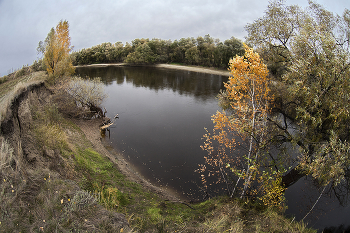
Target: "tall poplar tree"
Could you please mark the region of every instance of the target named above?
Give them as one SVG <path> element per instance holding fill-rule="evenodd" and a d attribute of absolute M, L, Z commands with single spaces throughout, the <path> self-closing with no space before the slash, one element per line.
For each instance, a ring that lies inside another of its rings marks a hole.
<path fill-rule="evenodd" d="M 72 50 L 69 33 L 69 26 L 68 21 L 60 21 L 56 27 L 51 29 L 46 38 L 44 42 L 39 42 L 38 51 L 44 53 L 43 61 L 47 71 L 50 77 L 55 79 L 62 76 L 67 75 L 74 73 L 74 68 L 71 60 L 69 54 Z"/>

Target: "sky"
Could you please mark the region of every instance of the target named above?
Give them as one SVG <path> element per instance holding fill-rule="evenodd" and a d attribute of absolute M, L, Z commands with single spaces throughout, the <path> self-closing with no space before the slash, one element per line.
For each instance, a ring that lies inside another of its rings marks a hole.
<path fill-rule="evenodd" d="M 24 65 L 30 65 L 39 58 L 36 49 L 39 42 L 44 40 L 51 28 L 56 26 L 60 20 L 68 20 L 70 28 L 71 43 L 76 51 L 106 42 L 114 43 L 120 41 L 124 44 L 138 38 L 157 38 L 165 40 L 171 40 L 209 35 L 214 38 L 223 41 L 233 36 L 244 41 L 246 34 L 244 26 L 263 16 L 270 0 L 134 0 L 29 0 L 0 0 L 0 77 L 20 68 Z M 350 0 L 315 0 L 328 10 L 341 15 L 345 8 L 350 9 Z M 307 0 L 285 0 L 286 5 L 295 4 L 303 7 L 307 6 Z"/>

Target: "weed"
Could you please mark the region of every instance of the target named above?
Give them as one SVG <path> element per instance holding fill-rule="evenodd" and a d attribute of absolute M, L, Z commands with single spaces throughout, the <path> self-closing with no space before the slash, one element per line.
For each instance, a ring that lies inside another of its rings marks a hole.
<path fill-rule="evenodd" d="M 115 209 L 119 207 L 120 206 L 125 206 L 131 201 L 129 201 L 127 196 L 115 187 L 107 187 L 101 186 L 103 187 L 98 187 L 98 183 L 93 183 L 94 194 L 97 198 L 97 200 L 109 209 Z"/>
<path fill-rule="evenodd" d="M 150 220 L 154 222 L 158 222 L 162 217 L 160 214 L 160 210 L 159 208 L 151 207 L 153 208 L 149 208 L 147 211 L 147 215 L 148 214 Z"/>
<path fill-rule="evenodd" d="M 5 83 L 7 80 L 8 82 L 8 76 L 4 75 L 6 76 L 1 77 L 0 80 L 0 84 Z"/>
<path fill-rule="evenodd" d="M 88 192 L 83 190 L 82 191 L 78 191 L 70 201 L 68 207 L 67 205 L 67 210 L 69 207 L 70 211 L 79 211 L 83 209 L 97 204 L 97 201 L 95 197 Z"/>

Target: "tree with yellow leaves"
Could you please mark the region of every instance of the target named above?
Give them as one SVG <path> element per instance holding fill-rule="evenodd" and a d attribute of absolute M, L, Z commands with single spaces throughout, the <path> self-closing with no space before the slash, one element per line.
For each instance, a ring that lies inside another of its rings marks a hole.
<path fill-rule="evenodd" d="M 51 29 L 46 38 L 44 42 L 41 41 L 39 42 L 38 51 L 44 54 L 43 61 L 45 66 L 48 73 L 51 78 L 55 79 L 62 76 L 67 75 L 74 73 L 74 68 L 71 60 L 69 54 L 72 50 L 71 43 L 70 45 L 69 26 L 68 21 L 60 21 L 56 27 Z"/>
<path fill-rule="evenodd" d="M 274 189 L 278 182 L 271 185 L 269 181 L 271 177 L 280 175 L 276 170 L 263 169 L 272 161 L 268 154 L 267 145 L 267 130 L 270 95 L 269 81 L 268 76 L 268 69 L 259 56 L 260 55 L 244 44 L 245 52 L 244 56 L 238 56 L 230 60 L 230 69 L 232 77 L 224 85 L 226 90 L 219 94 L 219 102 L 223 110 L 216 113 L 212 118 L 214 125 L 213 134 L 208 133 L 204 135 L 205 142 L 202 148 L 208 152 L 208 156 L 205 158 L 207 164 L 219 173 L 221 180 L 225 182 L 232 197 L 240 180 L 244 180 L 240 197 L 245 196 L 254 181 L 260 182 L 261 185 L 257 189 L 251 190 L 250 194 L 255 194 L 258 192 L 266 193 L 271 193 L 271 188 Z M 230 178 L 238 180 L 230 184 Z M 203 165 L 201 171 L 205 171 L 207 168 Z M 211 170 L 209 174 L 214 173 Z M 202 175 L 203 180 L 206 177 Z"/>

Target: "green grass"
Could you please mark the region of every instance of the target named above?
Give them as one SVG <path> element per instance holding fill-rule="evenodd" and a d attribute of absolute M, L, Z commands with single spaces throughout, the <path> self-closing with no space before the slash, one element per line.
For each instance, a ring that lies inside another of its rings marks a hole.
<path fill-rule="evenodd" d="M 89 191 L 95 195 L 102 205 L 109 209 L 116 209 L 121 208 L 125 206 L 131 202 L 132 197 L 125 193 L 121 189 L 115 188 L 118 186 L 122 187 L 129 183 L 121 173 L 116 169 L 114 164 L 105 157 L 103 157 L 99 154 L 90 148 L 83 150 L 79 149 L 77 154 L 75 154 L 75 158 L 77 171 L 80 171 L 83 176 L 82 180 L 80 183 L 82 188 Z M 134 186 L 138 186 L 135 183 Z"/>

